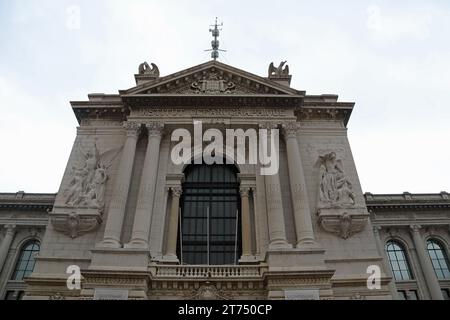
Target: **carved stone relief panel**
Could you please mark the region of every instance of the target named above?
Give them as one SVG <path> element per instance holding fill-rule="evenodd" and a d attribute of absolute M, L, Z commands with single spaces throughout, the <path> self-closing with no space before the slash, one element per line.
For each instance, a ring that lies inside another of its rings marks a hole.
<path fill-rule="evenodd" d="M 50 220 L 55 230 L 63 233 L 73 238 L 95 230 L 102 221 L 102 216 L 104 208 L 105 202 L 104 198 L 106 185 L 108 178 L 108 172 L 114 161 L 120 153 L 123 148 L 116 148 L 101 152 L 96 143 L 89 145 L 83 145 L 79 142 L 75 147 L 78 159 L 72 167 L 69 173 L 68 182 L 62 189 L 61 194 L 61 201 L 54 206 L 53 210 L 50 214 Z"/>
<path fill-rule="evenodd" d="M 348 180 L 343 168 L 342 160 L 337 158 L 336 152 L 331 152 L 319 157 L 319 163 L 320 167 L 319 172 L 319 182 L 318 203 L 317 208 L 332 208 L 353 207 L 355 204 L 355 195 L 353 191 L 352 183 Z"/>
<path fill-rule="evenodd" d="M 319 172 L 319 185 L 317 205 L 318 223 L 327 231 L 338 235 L 345 240 L 354 234 L 363 230 L 369 220 L 369 215 L 365 207 L 356 205 L 355 196 L 352 185 L 344 171 L 342 160 L 338 158 L 336 152 L 330 152 L 318 157 Z"/>
<path fill-rule="evenodd" d="M 80 155 L 78 163 L 73 164 L 70 175 L 70 181 L 68 185 L 63 191 L 63 201 L 65 207 L 98 209 L 102 212 L 104 205 L 104 199 L 105 185 L 108 178 L 108 170 L 122 149 L 120 148 L 113 149 L 102 153 L 101 154 L 96 144 L 86 148 L 80 144 L 76 147 Z"/>

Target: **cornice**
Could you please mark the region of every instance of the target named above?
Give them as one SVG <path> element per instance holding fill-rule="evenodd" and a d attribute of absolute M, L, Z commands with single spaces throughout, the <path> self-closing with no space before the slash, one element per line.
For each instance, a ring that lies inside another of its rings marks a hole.
<path fill-rule="evenodd" d="M 349 120 L 354 107 L 354 103 L 336 102 L 328 102 L 325 101 L 321 102 L 304 102 L 301 106 L 297 108 L 295 113 L 300 121 L 319 120 L 339 120 L 343 121 L 344 125 L 347 126 Z"/>
<path fill-rule="evenodd" d="M 16 193 L 0 193 L 0 209 L 8 209 L 31 210 L 36 210 L 46 212 L 52 209 L 53 207 L 56 196 L 56 194 L 29 194 L 22 192 Z"/>
<path fill-rule="evenodd" d="M 450 198 L 448 192 L 442 192 L 438 194 L 413 194 L 406 192 L 402 194 L 378 194 L 364 193 L 367 208 L 371 211 L 390 211 L 407 209 L 408 210 L 423 210 L 430 209 L 434 210 L 441 209 L 450 209 Z"/>
<path fill-rule="evenodd" d="M 437 204 L 429 203 L 423 204 L 413 203 L 409 204 L 401 203 L 403 204 L 397 203 L 392 203 L 388 204 L 367 204 L 367 208 L 368 208 L 370 212 L 375 210 L 376 211 L 383 211 L 404 210 L 404 209 L 411 210 L 423 210 L 430 209 L 434 210 L 443 209 L 450 209 L 450 204 L 448 203 Z"/>
<path fill-rule="evenodd" d="M 86 101 L 82 102 L 78 101 L 79 102 L 71 102 L 72 108 L 75 115 L 79 124 L 81 124 L 81 119 L 112 119 L 121 121 L 125 121 L 128 114 L 129 114 L 129 110 L 124 107 L 122 103 L 118 104 L 112 104 L 108 102 L 98 102 Z"/>

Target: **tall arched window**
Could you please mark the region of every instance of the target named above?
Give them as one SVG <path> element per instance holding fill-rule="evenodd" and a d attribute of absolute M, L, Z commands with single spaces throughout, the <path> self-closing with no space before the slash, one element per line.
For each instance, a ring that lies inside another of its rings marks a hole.
<path fill-rule="evenodd" d="M 412 276 L 407 258 L 403 247 L 400 243 L 390 240 L 386 245 L 386 251 L 390 264 L 395 280 L 399 281 L 404 280 L 408 280 L 412 279 Z"/>
<path fill-rule="evenodd" d="M 427 247 L 428 253 L 432 262 L 432 264 L 438 279 L 450 279 L 450 274 L 449 267 L 448 258 L 441 244 L 437 241 L 433 239 L 427 240 Z"/>
<path fill-rule="evenodd" d="M 178 256 L 183 264 L 204 264 L 217 265 L 236 264 L 241 254 L 240 205 L 239 186 L 236 167 L 232 165 L 207 165 L 191 165 L 186 168 L 182 194 L 180 234 L 178 238 Z"/>
<path fill-rule="evenodd" d="M 21 249 L 19 258 L 16 264 L 12 279 L 16 281 L 21 281 L 32 273 L 35 265 L 35 257 L 40 249 L 40 244 L 38 240 L 30 240 L 23 245 Z"/>

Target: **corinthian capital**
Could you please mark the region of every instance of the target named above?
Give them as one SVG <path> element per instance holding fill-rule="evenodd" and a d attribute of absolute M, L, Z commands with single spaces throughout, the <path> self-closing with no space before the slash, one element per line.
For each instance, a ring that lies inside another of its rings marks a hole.
<path fill-rule="evenodd" d="M 178 187 L 172 187 L 170 188 L 172 192 L 172 195 L 175 197 L 179 197 L 177 198 L 181 197 L 182 193 L 182 189 L 181 186 L 176 186 Z"/>
<path fill-rule="evenodd" d="M 419 233 L 421 228 L 423 227 L 421 225 L 413 224 L 415 225 L 410 225 L 410 228 L 412 232 L 416 232 Z"/>
<path fill-rule="evenodd" d="M 126 130 L 127 134 L 127 136 L 138 136 L 139 133 L 141 129 L 141 124 L 136 122 L 130 122 L 126 121 L 123 125 Z"/>
<path fill-rule="evenodd" d="M 4 228 L 6 229 L 6 233 L 10 235 L 13 235 L 15 233 L 16 229 L 16 225 L 12 224 L 7 224 L 9 225 L 5 225 Z"/>
<path fill-rule="evenodd" d="M 284 123 L 282 127 L 283 128 L 283 132 L 286 138 L 289 138 L 296 137 L 300 129 L 301 128 L 300 123 L 296 122 L 286 122 L 288 123 Z"/>
<path fill-rule="evenodd" d="M 164 128 L 164 124 L 160 122 L 149 122 L 145 124 L 145 125 L 148 131 L 149 137 L 161 137 Z"/>
<path fill-rule="evenodd" d="M 248 187 L 240 187 L 240 191 L 239 189 L 241 197 L 248 197 L 249 195 L 250 188 Z"/>

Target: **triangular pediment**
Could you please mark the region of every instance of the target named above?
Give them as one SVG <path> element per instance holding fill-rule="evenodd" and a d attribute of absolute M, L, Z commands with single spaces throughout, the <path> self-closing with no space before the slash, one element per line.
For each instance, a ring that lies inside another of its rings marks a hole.
<path fill-rule="evenodd" d="M 121 95 L 131 96 L 136 95 L 191 95 L 195 94 L 204 95 L 280 95 L 303 96 L 304 92 L 293 89 L 289 87 L 268 79 L 216 61 L 209 61 L 209 62 L 201 64 L 167 76 L 157 78 L 127 90 L 121 91 Z"/>

